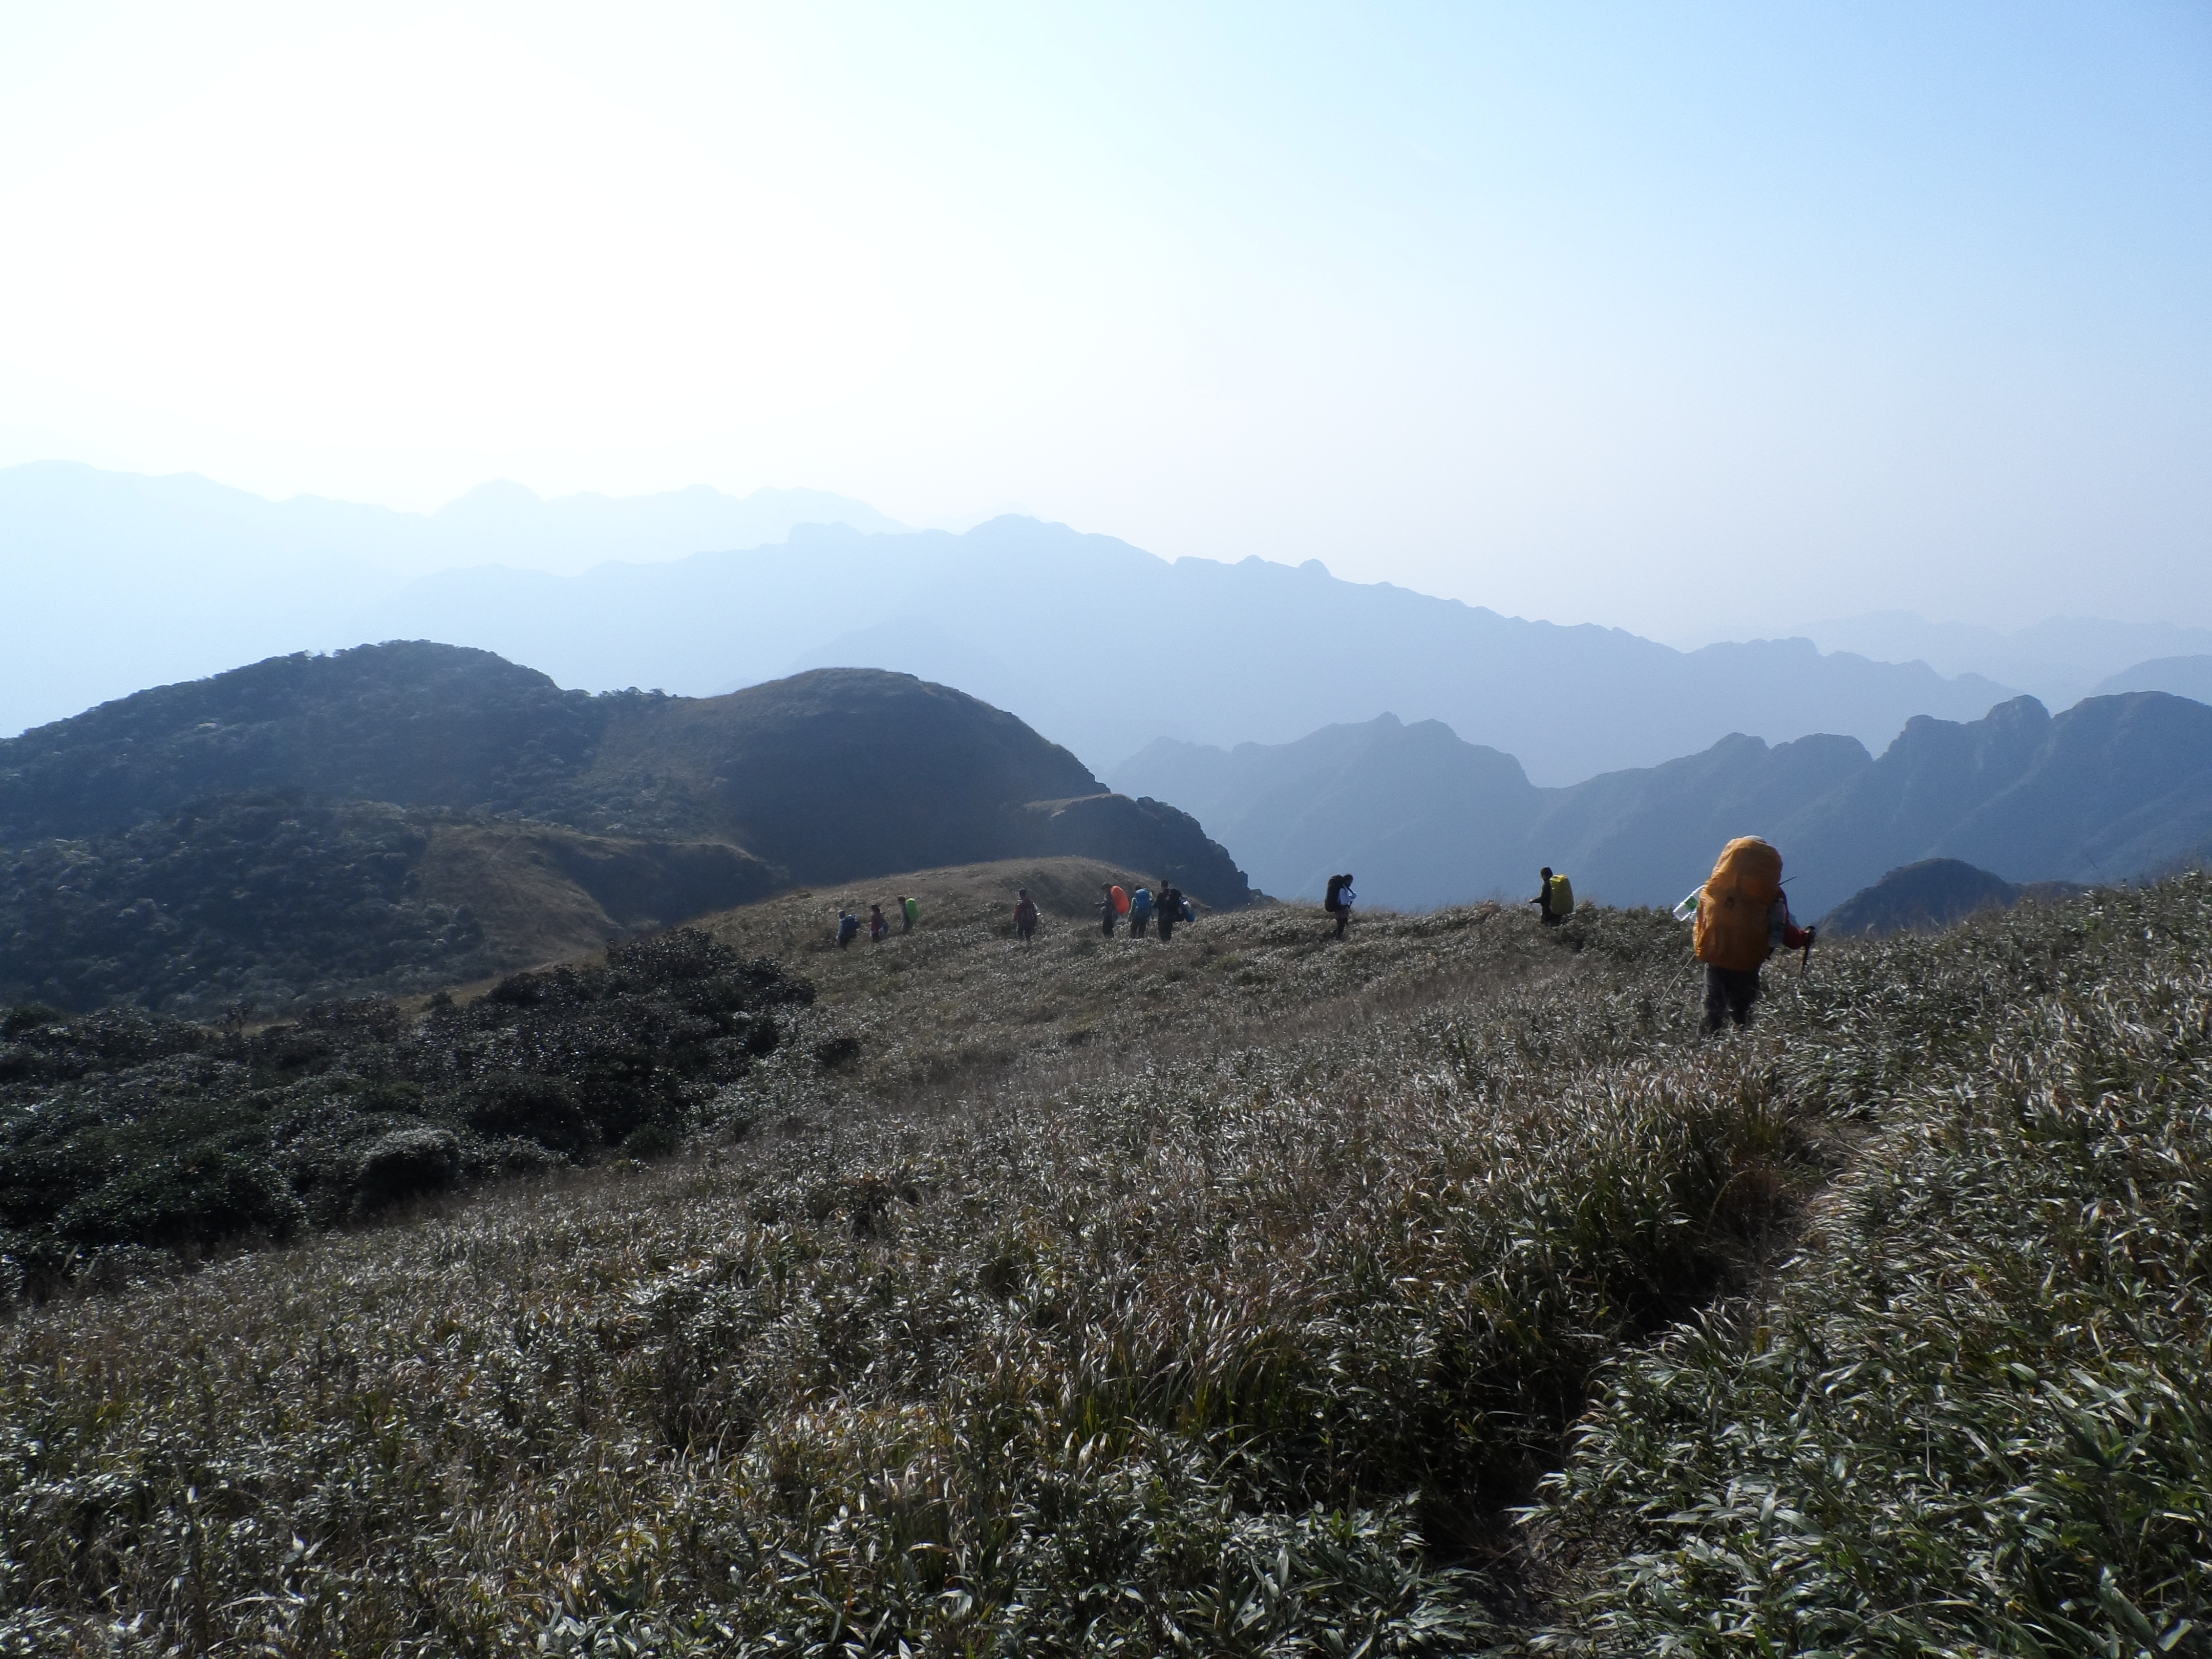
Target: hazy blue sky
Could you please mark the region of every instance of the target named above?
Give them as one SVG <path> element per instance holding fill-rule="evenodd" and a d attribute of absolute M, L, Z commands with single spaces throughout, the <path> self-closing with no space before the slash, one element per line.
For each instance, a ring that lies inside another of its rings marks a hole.
<path fill-rule="evenodd" d="M 1537 616 L 1682 630 L 1723 602 L 1756 625 L 1893 605 L 2003 626 L 2063 610 L 2212 623 L 2212 9 L 2203 4 L 1342 8 L 551 6 L 0 5 L 0 463 L 58 455 L 138 471 L 192 470 L 276 497 L 305 491 L 422 508 L 501 475 L 549 493 L 803 484 L 858 496 L 910 523 L 962 521 L 1008 504 L 1175 554 L 1305 559 Z"/>

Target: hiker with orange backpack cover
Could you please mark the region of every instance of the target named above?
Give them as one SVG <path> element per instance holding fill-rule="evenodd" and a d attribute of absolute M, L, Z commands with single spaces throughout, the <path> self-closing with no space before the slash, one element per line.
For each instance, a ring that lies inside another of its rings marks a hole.
<path fill-rule="evenodd" d="M 1727 843 L 1705 884 L 1695 896 L 1694 951 L 1706 969 L 1702 1035 L 1718 1033 L 1725 1022 L 1747 1028 L 1759 990 L 1759 969 L 1776 947 L 1811 950 L 1817 930 L 1796 927 L 1781 886 L 1782 858 L 1778 850 L 1759 837 L 1740 837 Z"/>

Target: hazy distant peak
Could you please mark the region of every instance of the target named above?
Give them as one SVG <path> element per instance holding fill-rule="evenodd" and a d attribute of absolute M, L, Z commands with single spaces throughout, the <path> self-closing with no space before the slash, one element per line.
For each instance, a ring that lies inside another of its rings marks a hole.
<path fill-rule="evenodd" d="M 441 507 L 429 516 L 437 519 L 453 519 L 502 514 L 520 511 L 533 511 L 547 505 L 545 500 L 528 487 L 512 480 L 498 479 L 479 483 Z"/>

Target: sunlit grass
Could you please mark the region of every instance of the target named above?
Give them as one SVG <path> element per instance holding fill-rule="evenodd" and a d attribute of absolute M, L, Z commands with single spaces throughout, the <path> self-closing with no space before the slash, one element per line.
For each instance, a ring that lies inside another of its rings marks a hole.
<path fill-rule="evenodd" d="M 2203 1589 L 2201 1525 L 2177 1498 L 2207 1442 L 2181 1405 L 2203 1396 L 2206 892 L 2186 880 L 2157 891 L 1828 957 L 1808 977 L 1778 972 L 1757 1032 L 1700 1045 L 1684 935 L 1657 915 L 1599 913 L 1547 933 L 1513 912 L 1359 919 L 1346 950 L 1310 909 L 1211 918 L 1165 947 L 1059 929 L 1024 952 L 981 914 L 885 946 L 793 956 L 823 988 L 775 1054 L 717 1098 L 695 1156 L 501 1188 L 416 1219 L 230 1258 L 177 1280 L 25 1311 L 0 1350 L 0 1638 L 21 1651 L 311 1653 L 1452 1653 L 1534 1639 L 1618 1649 L 1904 1646 L 1920 1626 L 1961 1651 L 2010 1642 L 2000 1624 L 1931 1605 L 1981 1601 L 2061 1651 L 2073 1638 L 2007 1608 L 2025 1572 L 2083 1632 L 2133 1641 L 2123 1603 L 2162 1636 Z M 2034 1491 L 2069 1569 L 1974 1538 L 2018 1539 L 1977 1434 Z M 1785 1573 L 1711 1566 L 1741 1540 L 1772 1535 Z M 2086 1480 L 2096 1455 L 2151 1471 L 2123 1502 Z M 1914 1510 L 1897 1493 L 1942 1486 L 1954 1509 Z M 1792 1486 L 1844 1456 L 1816 1504 Z M 1510 1520 L 1559 1470 L 1533 1527 Z"/>

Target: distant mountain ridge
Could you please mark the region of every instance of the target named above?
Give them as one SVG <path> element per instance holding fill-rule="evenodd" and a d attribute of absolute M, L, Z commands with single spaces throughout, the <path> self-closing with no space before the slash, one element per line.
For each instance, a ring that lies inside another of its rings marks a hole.
<path fill-rule="evenodd" d="M 2054 718 L 2033 698 L 2013 699 L 1972 723 L 1914 719 L 1877 759 L 1854 738 L 1820 734 L 1777 745 L 1741 734 L 1661 766 L 1606 774 L 1567 788 L 1538 788 L 1510 755 L 1462 741 L 1439 722 L 1402 724 L 1393 718 L 1317 732 L 1294 744 L 1224 750 L 1160 740 L 1111 775 L 1122 789 L 1173 791 L 1232 847 L 1261 886 L 1284 896 L 1317 897 L 1328 872 L 1351 869 L 1369 902 L 1411 908 L 1534 891 L 1540 864 L 1569 870 L 1582 897 L 1616 903 L 1671 904 L 1702 879 L 1717 848 L 1736 834 L 1765 834 L 1784 851 L 1794 908 L 1813 918 L 1891 870 L 1931 857 L 1961 858 L 2014 883 L 2115 881 L 2158 872 L 2212 845 L 2212 707 L 2148 691 L 2087 700 Z"/>
<path fill-rule="evenodd" d="M 587 495 L 547 500 L 512 482 L 484 484 L 429 514 L 304 495 L 277 502 L 191 474 L 152 477 L 51 460 L 0 469 L 0 564 L 10 581 L 0 620 L 0 733 L 11 733 L 158 682 L 198 678 L 268 656 L 349 646 L 365 637 L 359 619 L 415 577 L 445 568 L 501 561 L 524 568 L 577 571 L 611 559 L 645 560 L 780 541 L 799 522 L 841 522 L 878 532 L 900 527 L 866 504 L 817 490 L 765 489 L 741 500 L 703 486 L 624 499 Z"/>
<path fill-rule="evenodd" d="M 1804 640 L 1726 644 L 1685 653 L 1618 629 L 1531 622 L 1391 586 L 1340 581 L 1322 566 L 1162 559 L 1115 538 L 1006 517 L 966 532 L 872 536 L 836 526 L 800 528 L 783 547 L 710 554 L 649 566 L 610 565 L 571 580 L 485 568 L 424 579 L 371 616 L 366 632 L 462 639 L 543 666 L 564 684 L 722 690 L 808 667 L 866 663 L 968 688 L 1096 763 L 1129 755 L 1160 733 L 1198 742 L 1274 741 L 1386 708 L 1443 720 L 1468 738 L 1519 755 L 1539 781 L 1564 784 L 1611 768 L 1653 763 L 1709 744 L 1757 714 L 1771 738 L 1834 729 L 1884 744 L 1915 714 L 1971 719 L 2012 694 L 2002 684 L 1820 653 Z"/>
<path fill-rule="evenodd" d="M 2142 690 L 2156 690 L 2212 705 L 2212 653 L 2153 659 L 2140 662 L 2104 680 L 2095 688 L 2097 696 Z"/>
<path fill-rule="evenodd" d="M 484 652 L 416 641 L 268 660 L 198 682 L 155 688 L 0 743 L 0 994 L 102 1000 L 158 986 L 169 1006 L 202 1007 L 250 983 L 264 997 L 337 974 L 416 988 L 516 963 L 506 957 L 750 901 L 785 884 L 831 883 L 1015 857 L 1084 856 L 1171 876 L 1204 903 L 1232 908 L 1251 896 L 1246 878 L 1194 820 L 1168 805 L 1109 793 L 1077 759 L 1011 715 L 952 689 L 878 670 L 820 670 L 712 700 L 564 691 L 545 676 Z"/>
<path fill-rule="evenodd" d="M 537 665 L 564 685 L 607 690 L 635 685 L 708 696 L 822 665 L 882 667 L 970 690 L 1102 767 L 1162 734 L 1211 743 L 1289 740 L 1316 727 L 1393 709 L 1521 756 L 1538 782 L 1563 785 L 1605 769 L 1659 763 L 1752 724 L 1772 741 L 1829 730 L 1883 745 L 1913 714 L 1972 719 L 2011 694 L 2007 686 L 1819 652 L 1806 641 L 1756 641 L 1685 653 L 1620 630 L 1527 621 L 1392 586 L 1338 581 L 1321 566 L 1161 559 L 1121 541 L 1013 517 L 963 533 L 905 532 L 864 504 L 818 492 L 763 490 L 740 501 L 708 489 L 544 501 L 516 484 L 487 484 L 429 515 L 303 497 L 276 503 L 191 476 L 155 479 L 45 462 L 0 471 L 0 559 L 13 583 L 0 615 L 0 732 L 52 720 L 156 682 L 191 679 L 270 655 L 340 648 L 365 639 L 434 637 Z"/>
<path fill-rule="evenodd" d="M 1923 661 L 1944 675 L 1978 674 L 2020 688 L 2054 708 L 2069 707 L 2083 696 L 2124 690 L 2158 690 L 2193 696 L 2185 686 L 2132 678 L 2134 670 L 2178 656 L 2212 653 L 2212 629 L 2185 627 L 2171 622 L 2130 623 L 2089 617 L 2055 617 L 2011 631 L 1956 623 L 1934 623 L 1910 611 L 1887 611 L 1806 624 L 1797 630 L 1817 641 L 1824 650 L 1850 652 L 1889 662 Z"/>

